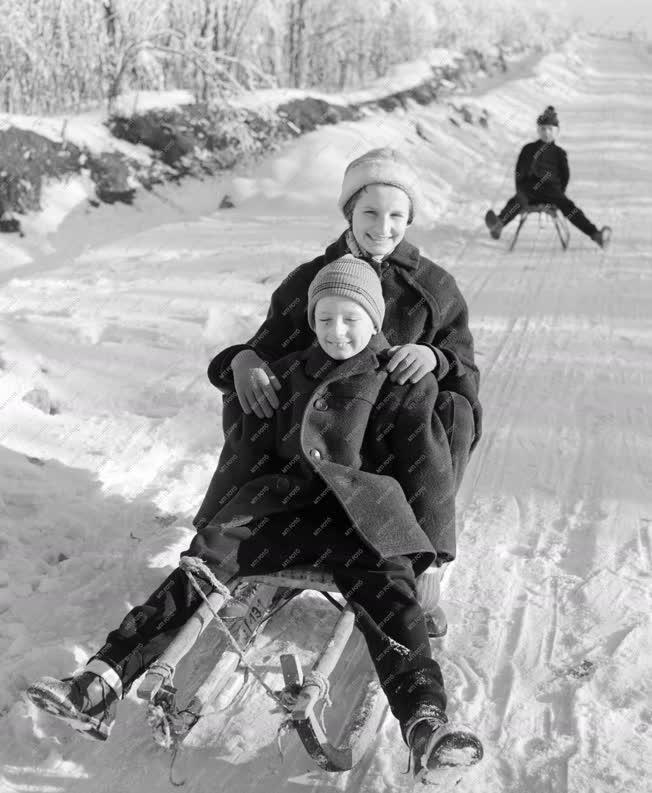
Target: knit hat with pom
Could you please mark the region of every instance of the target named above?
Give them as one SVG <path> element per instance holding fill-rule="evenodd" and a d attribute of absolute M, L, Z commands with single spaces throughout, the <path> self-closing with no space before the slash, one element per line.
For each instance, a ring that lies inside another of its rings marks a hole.
<path fill-rule="evenodd" d="M 348 200 L 360 189 L 372 184 L 387 184 L 401 189 L 409 196 L 412 206 L 412 215 L 416 214 L 421 198 L 420 194 L 418 177 L 407 159 L 397 150 L 390 148 L 377 148 L 369 151 L 351 162 L 347 167 L 344 175 L 341 193 L 338 203 L 339 208 L 343 211 Z"/>
<path fill-rule="evenodd" d="M 370 264 L 351 255 L 346 255 L 322 267 L 310 284 L 308 290 L 308 321 L 311 329 L 315 331 L 315 308 L 319 299 L 329 296 L 339 296 L 353 300 L 363 307 L 372 319 L 376 333 L 381 330 L 385 312 L 385 304 L 380 279 Z"/>
<path fill-rule="evenodd" d="M 541 115 L 538 116 L 537 121 L 537 125 L 542 126 L 554 126 L 559 127 L 559 121 L 556 110 L 553 106 L 548 106 Z"/>

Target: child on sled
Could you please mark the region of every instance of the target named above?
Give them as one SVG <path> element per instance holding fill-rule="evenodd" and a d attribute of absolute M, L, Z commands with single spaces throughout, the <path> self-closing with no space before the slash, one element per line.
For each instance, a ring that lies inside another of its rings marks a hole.
<path fill-rule="evenodd" d="M 499 239 L 504 227 L 513 220 L 516 215 L 527 210 L 529 204 L 550 204 L 558 208 L 570 222 L 602 248 L 606 248 L 610 240 L 611 228 L 605 225 L 599 230 L 565 194 L 570 176 L 567 154 L 555 141 L 559 131 L 559 122 L 557 114 L 553 106 L 549 106 L 537 119 L 538 140 L 527 144 L 522 148 L 517 161 L 515 171 L 516 194 L 510 198 L 498 215 L 491 209 L 485 214 L 485 222 L 493 239 Z"/>
<path fill-rule="evenodd" d="M 435 766 L 450 746 L 457 747 L 456 762 L 472 763 L 481 757 L 481 745 L 470 731 L 445 724 L 445 696 L 440 670 L 430 653 L 423 617 L 414 589 L 414 576 L 439 556 L 440 563 L 454 557 L 454 496 L 470 452 L 479 439 L 481 411 L 477 398 L 478 378 L 465 303 L 450 275 L 423 257 L 402 238 L 417 205 L 415 176 L 405 161 L 392 150 L 374 150 L 348 167 L 340 201 L 351 227 L 324 255 L 296 269 L 274 293 L 267 320 L 249 344 L 227 350 L 214 359 L 209 370 L 212 382 L 225 390 L 234 387 L 245 412 L 229 427 L 236 403 L 225 399 L 225 445 L 218 468 L 194 523 L 198 532 L 188 553 L 205 559 L 220 578 L 231 583 L 248 568 L 260 572 L 317 558 L 328 564 L 345 597 L 356 604 L 369 649 L 405 740 L 419 758 L 424 753 Z M 80 675 L 65 681 L 44 678 L 29 689 L 34 701 L 82 723 L 95 737 L 106 738 L 114 721 L 116 701 L 160 654 L 195 607 L 198 598 L 179 569 L 141 606 L 132 611 Z M 315 346 L 311 327 L 318 273 L 329 279 L 335 262 L 336 290 L 321 297 L 341 299 L 336 283 L 352 281 L 346 293 L 354 307 L 320 301 L 335 314 L 317 320 L 349 328 L 342 338 L 326 336 Z M 340 261 L 354 247 L 384 279 L 360 281 L 349 260 Z M 274 458 L 259 448 L 269 437 L 267 426 L 274 427 L 282 465 L 281 475 L 264 467 Z M 296 444 L 307 439 L 299 430 L 310 414 L 317 441 L 298 455 Z M 386 499 L 394 505 L 380 523 L 372 521 L 374 496 L 378 505 Z M 338 416 L 351 417 L 348 433 L 342 430 L 329 412 L 329 401 Z M 337 488 L 349 489 L 344 526 Z M 408 650 L 404 655 L 386 651 L 386 636 Z M 346 374 L 359 374 L 366 385 L 360 390 L 347 382 Z M 376 332 L 365 347 L 362 329 L 370 323 Z M 410 470 L 401 487 L 396 478 L 401 462 Z M 376 294 L 363 303 L 368 315 L 356 308 L 360 294 Z M 278 433 L 284 415 L 294 417 L 286 432 Z M 316 392 L 331 377 L 332 393 Z M 251 485 L 252 470 L 267 480 Z M 260 423 L 270 417 L 279 409 L 280 421 Z M 310 546 L 295 542 L 309 532 Z M 361 468 L 366 460 L 375 460 L 375 469 Z M 308 277 L 314 291 L 300 289 Z M 380 547 L 371 540 L 380 527 Z M 380 377 L 388 391 L 381 399 Z M 288 521 L 287 505 L 297 514 Z M 257 348 L 268 358 L 252 357 Z"/>
<path fill-rule="evenodd" d="M 447 723 L 445 693 L 440 668 L 432 658 L 424 618 L 417 596 L 415 576 L 432 563 L 450 561 L 455 555 L 455 493 L 458 483 L 445 430 L 435 413 L 438 384 L 432 373 L 415 384 L 392 384 L 384 367 L 389 345 L 381 330 L 385 309 L 380 280 L 368 264 L 349 255 L 323 267 L 309 286 L 308 320 L 317 342 L 270 365 L 271 371 L 282 385 L 279 394 L 283 401 L 271 421 L 241 412 L 230 430 L 203 506 L 214 514 L 200 529 L 185 555 L 200 557 L 226 586 L 248 574 L 272 572 L 297 564 L 312 564 L 328 569 L 343 596 L 353 607 L 390 706 L 418 767 L 425 754 L 427 767 L 474 764 L 482 757 L 482 745 L 469 729 Z M 170 575 L 142 606 L 134 608 L 79 675 L 65 680 L 42 678 L 27 691 L 36 704 L 68 719 L 95 738 L 106 739 L 114 722 L 117 701 L 166 647 L 197 606 L 200 598 L 179 568 Z M 472 410 L 463 397 L 451 394 L 455 412 L 466 418 L 457 423 L 467 431 L 455 439 L 458 461 L 468 456 L 473 431 Z M 206 593 L 211 583 L 202 580 Z"/>

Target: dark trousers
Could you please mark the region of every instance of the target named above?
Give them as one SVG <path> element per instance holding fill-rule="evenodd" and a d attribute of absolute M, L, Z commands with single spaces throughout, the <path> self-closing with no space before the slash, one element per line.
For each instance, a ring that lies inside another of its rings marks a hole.
<path fill-rule="evenodd" d="M 508 224 L 514 217 L 531 204 L 547 203 L 556 206 L 569 221 L 581 231 L 590 237 L 599 230 L 570 199 L 566 197 L 559 186 L 545 181 L 528 182 L 523 190 L 510 198 L 498 215 L 504 226 Z"/>
<path fill-rule="evenodd" d="M 308 549 L 299 517 L 288 521 L 294 528 L 284 537 L 269 537 L 254 525 L 251 538 L 243 541 L 224 535 L 223 551 L 227 557 L 237 544 L 238 569 L 216 563 L 214 549 L 208 564 L 219 580 L 226 584 L 232 583 L 235 576 L 284 570 L 293 565 L 315 564 L 331 572 L 337 587 L 354 611 L 357 625 L 362 632 L 381 684 L 394 716 L 404 723 L 419 705 L 431 704 L 445 711 L 446 697 L 440 667 L 432 658 L 423 612 L 417 598 L 414 572 L 409 558 L 404 556 L 381 559 L 360 540 L 356 532 L 330 522 L 316 538 L 312 531 Z M 177 568 L 150 596 L 145 603 L 134 608 L 124 619 L 118 628 L 109 633 L 105 644 L 94 657 L 106 662 L 118 672 L 125 690 L 159 657 L 200 603 L 200 597 L 191 586 L 185 573 Z M 202 581 L 202 587 L 208 594 L 211 585 Z M 192 546 L 187 553 L 196 553 Z"/>

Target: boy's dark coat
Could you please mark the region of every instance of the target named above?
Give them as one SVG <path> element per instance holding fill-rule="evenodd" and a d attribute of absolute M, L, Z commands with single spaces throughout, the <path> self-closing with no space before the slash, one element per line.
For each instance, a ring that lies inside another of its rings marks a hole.
<path fill-rule="evenodd" d="M 468 324 L 468 307 L 453 278 L 447 271 L 420 254 L 418 249 L 404 239 L 381 265 L 371 262 L 381 278 L 386 307 L 383 331 L 390 346 L 417 343 L 439 349 L 445 357 L 444 367 L 439 366 L 436 372 L 440 390 L 456 392 L 465 397 L 473 409 L 476 433 L 470 449 L 475 449 L 481 435 L 482 408 L 478 400 L 479 373 L 474 361 L 473 339 Z M 219 389 L 232 382 L 231 361 L 235 354 L 245 348 L 252 348 L 268 363 L 309 347 L 315 337 L 308 324 L 306 315 L 308 286 L 321 267 L 349 252 L 345 233 L 320 256 L 295 268 L 273 292 L 267 317 L 254 336 L 245 344 L 231 346 L 216 356 L 209 365 L 208 377 Z"/>
<path fill-rule="evenodd" d="M 434 549 L 443 562 L 455 557 L 455 494 L 453 470 L 446 434 L 433 406 L 439 392 L 434 374 L 427 374 L 418 384 L 392 385 L 384 368 L 388 343 L 382 333 L 374 337 L 366 349 L 347 361 L 335 363 L 316 343 L 298 354 L 293 353 L 269 365 L 283 385 L 278 394 L 280 405 L 271 420 L 241 413 L 234 391 L 224 394 L 226 437 L 219 463 L 194 523 L 199 533 L 194 549 L 205 551 L 227 524 L 244 540 L 249 536 L 245 524 L 267 517 L 266 537 L 287 526 L 289 513 L 299 512 L 317 526 L 334 502 L 343 531 L 352 524 L 362 539 L 383 557 L 411 554 L 417 574 L 434 561 Z M 301 527 L 302 537 L 310 542 L 310 525 Z"/>
<path fill-rule="evenodd" d="M 515 180 L 517 192 L 528 192 L 528 188 L 537 183 L 558 188 L 564 193 L 569 182 L 570 174 L 567 155 L 566 151 L 553 141 L 549 143 L 539 140 L 527 144 L 520 150 L 515 169 Z"/>

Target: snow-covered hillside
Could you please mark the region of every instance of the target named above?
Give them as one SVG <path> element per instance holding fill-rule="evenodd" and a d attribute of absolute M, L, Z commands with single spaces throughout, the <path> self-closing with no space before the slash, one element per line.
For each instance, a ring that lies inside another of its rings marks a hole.
<path fill-rule="evenodd" d="M 482 381 L 486 431 L 470 465 L 459 497 L 460 552 L 443 585 L 450 634 L 433 644 L 447 680 L 452 714 L 476 726 L 486 745 L 486 758 L 456 790 L 494 793 L 644 793 L 650 780 L 650 616 L 652 421 L 648 407 L 652 383 L 652 231 L 649 221 L 652 174 L 652 70 L 630 42 L 589 38 L 543 60 L 532 75 L 497 86 L 477 99 L 492 112 L 490 127 L 450 124 L 445 108 L 435 105 L 320 129 L 298 139 L 250 173 L 219 182 L 164 187 L 127 205 L 90 209 L 63 202 L 55 234 L 0 238 L 0 741 L 0 790 L 81 793 L 167 792 L 169 759 L 151 743 L 142 704 L 130 694 L 108 744 L 91 744 L 28 706 L 21 694 L 41 674 L 65 675 L 83 663 L 129 606 L 141 601 L 171 567 L 191 535 L 190 520 L 208 482 L 221 444 L 220 397 L 204 376 L 214 351 L 248 336 L 263 318 L 272 287 L 296 264 L 319 253 L 343 228 L 335 205 L 344 166 L 353 157 L 374 145 L 398 145 L 420 166 L 427 200 L 424 215 L 407 236 L 454 274 L 468 301 Z M 264 694 L 254 687 L 225 724 L 208 722 L 205 745 L 178 758 L 187 791 L 403 791 L 412 787 L 397 723 L 389 716 L 363 766 L 339 777 L 314 769 L 295 738 L 285 739 L 285 760 L 279 759 L 275 739 L 278 720 Z M 571 167 L 569 194 L 596 223 L 614 227 L 614 242 L 606 255 L 574 229 L 569 251 L 562 253 L 552 227 L 529 221 L 513 254 L 489 238 L 481 217 L 509 197 L 517 148 L 532 137 L 535 117 L 550 102 L 557 107 Z M 309 662 L 335 617 L 329 604 L 308 592 L 273 620 L 256 654 L 271 685 L 281 685 L 278 653 L 296 650 Z M 216 211 L 225 192 L 235 200 L 236 209 Z"/>

